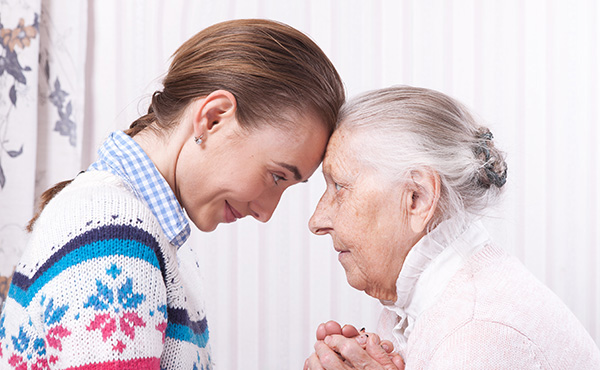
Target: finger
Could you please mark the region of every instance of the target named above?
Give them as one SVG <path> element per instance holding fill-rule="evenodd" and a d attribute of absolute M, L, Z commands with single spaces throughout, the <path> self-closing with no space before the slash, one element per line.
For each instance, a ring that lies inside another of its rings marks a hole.
<path fill-rule="evenodd" d="M 364 333 L 361 333 L 357 336 L 353 338 L 360 344 L 360 345 L 363 350 L 366 346 L 366 345 L 368 338 L 368 334 Z"/>
<path fill-rule="evenodd" d="M 324 338 L 328 335 L 342 334 L 342 330 L 340 326 L 336 321 L 331 320 L 324 324 L 320 324 L 318 328 L 317 329 L 317 340 L 324 340 Z"/>
<path fill-rule="evenodd" d="M 376 364 L 369 356 L 355 338 L 347 338 L 341 335 L 334 335 L 332 336 L 326 336 L 324 343 L 335 353 L 339 353 L 346 362 L 357 368 L 362 368 Z"/>
<path fill-rule="evenodd" d="M 331 320 L 326 323 L 325 324 L 325 328 L 328 336 L 329 335 L 338 335 L 342 334 L 342 329 L 339 323 L 335 321 Z"/>
<path fill-rule="evenodd" d="M 379 337 L 375 335 L 372 335 L 367 342 L 366 349 L 367 354 L 375 361 L 381 365 L 384 369 L 388 370 L 395 370 L 398 368 L 388 353 L 382 347 L 379 341 Z"/>
<path fill-rule="evenodd" d="M 402 358 L 399 354 L 397 354 L 392 357 L 392 361 L 394 364 L 398 369 L 399 370 L 404 370 L 405 368 L 405 364 Z"/>
<path fill-rule="evenodd" d="M 313 353 L 305 362 L 304 366 L 304 370 L 324 370 L 324 368 L 322 367 L 318 357 L 316 353 Z"/>
<path fill-rule="evenodd" d="M 324 323 L 321 323 L 318 327 L 316 331 L 316 338 L 319 342 L 320 339 L 322 342 L 327 335 L 327 333 L 326 328 Z"/>
<path fill-rule="evenodd" d="M 373 333 L 366 333 L 361 328 L 360 334 L 356 337 L 355 338 L 359 344 L 360 344 L 363 349 L 366 348 L 367 341 L 371 338 L 375 338 L 376 342 L 381 345 L 379 336 L 377 334 Z M 390 343 L 392 342 L 386 341 L 384 341 L 388 343 L 383 343 L 389 348 Z M 392 348 L 393 350 L 393 346 L 392 344 Z"/>
<path fill-rule="evenodd" d="M 340 335 L 327 336 L 324 342 L 327 345 L 335 352 L 339 353 L 349 364 L 356 368 L 381 368 L 387 370 L 391 370 L 404 369 L 403 362 L 399 355 L 395 361 L 381 346 L 379 335 L 372 333 L 365 333 L 356 338 L 356 340 L 350 339 Z M 362 337 L 367 338 L 365 351 L 357 340 Z M 402 367 L 396 366 L 401 365 Z"/>
<path fill-rule="evenodd" d="M 382 340 L 380 343 L 380 345 L 388 354 L 393 352 L 394 348 L 393 344 L 391 341 L 387 340 Z"/>
<path fill-rule="evenodd" d="M 374 341 L 378 346 L 381 342 L 380 336 L 375 333 L 367 333 L 367 338 L 368 336 L 369 340 L 374 340 Z"/>
<path fill-rule="evenodd" d="M 347 325 L 349 324 L 345 325 L 344 325 L 341 330 L 341 334 L 348 338 L 352 338 L 357 336 L 360 334 L 358 330 L 352 325 Z"/>
<path fill-rule="evenodd" d="M 318 358 L 320 368 L 318 367 L 315 369 L 337 370 L 341 370 L 350 369 L 350 367 L 344 364 L 344 360 L 339 354 L 326 344 L 322 341 L 315 342 L 315 352 Z M 309 365 L 310 370 L 313 370 L 312 361 Z M 344 338 L 340 335 L 335 336 Z M 329 336 L 325 339 L 332 337 Z"/>
<path fill-rule="evenodd" d="M 359 343 L 365 345 L 362 347 L 366 346 L 367 341 L 369 337 L 374 337 L 376 341 L 380 340 L 380 338 L 377 334 L 373 333 L 363 333 L 365 334 L 360 334 L 357 338 L 357 339 Z M 381 340 L 378 344 L 388 353 L 392 353 L 394 350 L 394 346 L 392 342 L 388 340 Z"/>

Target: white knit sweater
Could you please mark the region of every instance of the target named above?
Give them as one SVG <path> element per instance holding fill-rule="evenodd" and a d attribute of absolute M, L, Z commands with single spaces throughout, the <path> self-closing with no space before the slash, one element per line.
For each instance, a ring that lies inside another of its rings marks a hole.
<path fill-rule="evenodd" d="M 197 296 L 197 284 L 179 271 L 176 247 L 171 244 L 152 212 L 119 177 L 104 171 L 92 171 L 80 175 L 48 204 L 37 222 L 29 244 L 17 268 L 0 323 L 0 369 L 41 369 L 136 369 L 140 368 L 189 369 L 209 369 L 211 365 L 208 343 L 208 331 L 203 303 L 188 298 Z"/>
<path fill-rule="evenodd" d="M 451 231 L 453 225 L 440 225 L 440 229 L 423 238 L 408 255 L 397 282 L 398 299 L 395 303 L 385 302 L 379 328 L 381 336 L 393 341 L 405 359 L 407 369 L 578 369 L 600 369 L 600 351 L 582 325 L 558 297 L 528 272 L 518 260 L 491 244 L 487 233 L 480 223 L 474 223 L 456 233 Z"/>

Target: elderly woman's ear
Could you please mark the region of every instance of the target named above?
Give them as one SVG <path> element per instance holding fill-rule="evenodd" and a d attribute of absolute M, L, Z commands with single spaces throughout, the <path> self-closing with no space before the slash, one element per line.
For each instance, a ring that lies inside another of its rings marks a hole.
<path fill-rule="evenodd" d="M 410 226 L 413 232 L 418 234 L 424 232 L 436 211 L 438 202 L 440 195 L 440 178 L 437 172 L 427 168 L 423 169 L 410 170 L 410 176 L 411 180 L 408 185 L 409 191 L 408 198 L 408 212 L 410 220 Z"/>

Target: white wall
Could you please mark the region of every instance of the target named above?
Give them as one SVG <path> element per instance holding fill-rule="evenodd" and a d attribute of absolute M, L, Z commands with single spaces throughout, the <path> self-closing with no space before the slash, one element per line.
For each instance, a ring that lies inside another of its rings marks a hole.
<path fill-rule="evenodd" d="M 88 11 L 89 25 L 88 73 L 85 139 L 88 144 L 87 163 L 95 157 L 95 150 L 110 130 L 124 128 L 141 112 L 146 111 L 149 94 L 154 91 L 168 65 L 168 58 L 180 43 L 204 27 L 226 19 L 256 17 L 277 19 L 308 33 L 332 59 L 345 82 L 349 96 L 365 90 L 397 84 L 409 84 L 437 89 L 456 97 L 470 107 L 489 125 L 500 147 L 508 153 L 509 177 L 505 202 L 487 222 L 497 241 L 517 256 L 570 307 L 600 344 L 600 200 L 597 190 L 600 183 L 599 79 L 600 7 L 595 0 L 562 1 L 480 0 L 312 0 L 308 1 L 252 0 L 206 1 L 176 0 L 104 0 L 94 2 Z M 308 183 L 295 186 L 285 193 L 272 221 L 265 225 L 249 220 L 223 226 L 208 234 L 194 233 L 190 242 L 203 258 L 212 344 L 218 369 L 267 369 L 300 368 L 312 349 L 315 327 L 330 318 L 374 329 L 379 310 L 375 300 L 348 287 L 328 237 L 311 236 L 306 224 L 325 186 L 319 172 Z"/>

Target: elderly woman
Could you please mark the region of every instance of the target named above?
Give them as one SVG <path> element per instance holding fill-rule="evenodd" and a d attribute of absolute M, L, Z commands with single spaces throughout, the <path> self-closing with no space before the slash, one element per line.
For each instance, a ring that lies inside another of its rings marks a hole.
<path fill-rule="evenodd" d="M 454 100 L 438 92 L 414 87 L 393 87 L 367 93 L 348 103 L 343 109 L 338 127 L 329 143 L 323 165 L 327 187 L 310 222 L 310 230 L 317 235 L 330 235 L 350 285 L 380 300 L 384 307 L 380 320 L 379 335 L 392 341 L 409 369 L 600 369 L 600 352 L 591 337 L 560 299 L 528 272 L 520 262 L 495 245 L 479 219 L 496 200 L 506 182 L 507 168 L 501 152 L 496 148 L 489 130 L 478 125 L 465 108 Z M 306 360 L 305 369 L 394 369 L 405 365 L 391 360 L 378 345 L 378 336 L 361 342 L 328 332 L 322 324 L 318 330 L 314 354 Z M 346 327 L 343 334 L 350 337 L 358 332 Z"/>

